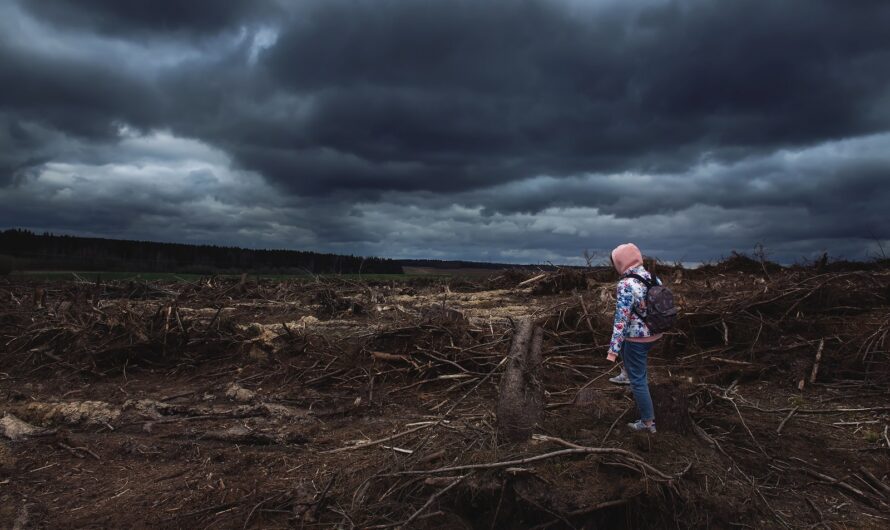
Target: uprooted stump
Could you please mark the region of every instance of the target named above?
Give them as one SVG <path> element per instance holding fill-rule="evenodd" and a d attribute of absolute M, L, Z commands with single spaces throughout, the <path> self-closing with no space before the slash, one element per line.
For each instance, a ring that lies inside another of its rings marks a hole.
<path fill-rule="evenodd" d="M 0 436 L 4 437 L 12 441 L 19 441 L 34 436 L 40 436 L 51 432 L 46 429 L 34 426 L 22 420 L 11 414 L 7 413 L 0 417 Z"/>
<path fill-rule="evenodd" d="M 529 440 L 536 425 L 540 422 L 543 411 L 543 386 L 541 380 L 543 329 L 535 324 L 534 318 L 528 317 L 520 320 L 515 329 L 508 355 L 508 359 L 504 374 L 500 382 L 497 409 L 498 430 L 501 438 L 513 442 Z"/>
<path fill-rule="evenodd" d="M 688 411 L 689 407 L 687 395 L 688 390 L 676 381 L 662 383 L 650 385 L 650 394 L 653 402 L 657 426 L 659 431 L 667 431 L 685 434 L 692 432 L 692 421 Z"/>

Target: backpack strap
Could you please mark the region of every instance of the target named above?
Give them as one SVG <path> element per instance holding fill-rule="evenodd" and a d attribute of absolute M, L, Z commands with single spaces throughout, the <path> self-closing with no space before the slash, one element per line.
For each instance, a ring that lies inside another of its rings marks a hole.
<path fill-rule="evenodd" d="M 647 288 L 651 288 L 653 285 L 657 285 L 657 280 L 653 274 L 651 281 L 646 279 L 640 275 L 633 273 L 624 275 L 625 278 L 633 278 L 638 280 L 642 282 Z"/>
<path fill-rule="evenodd" d="M 647 290 L 654 286 L 658 286 L 658 281 L 655 275 L 650 273 L 652 280 L 647 280 L 640 275 L 633 273 L 624 275 L 625 278 L 632 278 L 636 279 L 640 281 L 646 286 Z M 632 311 L 639 319 L 645 321 L 645 316 L 638 311 L 636 306 L 632 306 Z"/>

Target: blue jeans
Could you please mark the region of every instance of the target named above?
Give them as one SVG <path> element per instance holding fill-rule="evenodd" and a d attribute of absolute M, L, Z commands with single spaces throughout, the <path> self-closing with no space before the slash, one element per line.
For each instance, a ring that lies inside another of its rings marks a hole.
<path fill-rule="evenodd" d="M 620 357 L 622 358 L 627 375 L 630 382 L 631 389 L 640 414 L 640 418 L 644 421 L 654 420 L 654 411 L 647 380 L 647 355 L 654 343 L 633 342 L 624 340 Z"/>

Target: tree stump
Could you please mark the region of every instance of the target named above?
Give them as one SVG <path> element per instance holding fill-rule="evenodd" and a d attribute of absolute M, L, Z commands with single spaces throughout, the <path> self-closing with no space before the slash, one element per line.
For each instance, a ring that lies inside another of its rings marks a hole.
<path fill-rule="evenodd" d="M 500 381 L 497 414 L 499 436 L 507 441 L 518 442 L 530 439 L 535 427 L 541 420 L 543 412 L 543 386 L 541 380 L 543 329 L 536 324 L 533 318 L 527 317 L 520 320 L 515 329 L 509 350 L 507 363 L 504 374 Z"/>
<path fill-rule="evenodd" d="M 47 296 L 46 289 L 42 287 L 34 287 L 34 308 L 47 308 Z"/>
<path fill-rule="evenodd" d="M 689 389 L 675 381 L 650 385 L 650 394 L 653 402 L 657 429 L 661 431 L 668 431 L 683 434 L 689 434 L 692 430 L 692 421 L 688 411 L 689 407 L 687 395 Z"/>

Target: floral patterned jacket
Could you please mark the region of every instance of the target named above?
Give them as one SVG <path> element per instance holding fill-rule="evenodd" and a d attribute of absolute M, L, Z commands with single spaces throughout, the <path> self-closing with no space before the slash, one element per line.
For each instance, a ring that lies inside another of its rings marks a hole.
<path fill-rule="evenodd" d="M 636 338 L 650 337 L 651 333 L 642 319 L 637 316 L 633 310 L 634 306 L 640 314 L 645 314 L 645 297 L 647 288 L 639 279 L 626 277 L 630 274 L 637 274 L 650 281 L 653 276 L 642 266 L 637 266 L 626 271 L 618 282 L 613 330 L 609 348 L 609 354 L 619 355 L 625 339 L 629 337 Z"/>

